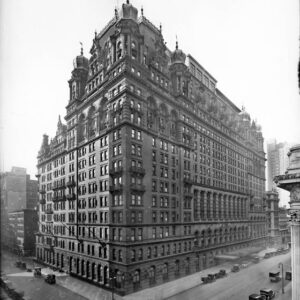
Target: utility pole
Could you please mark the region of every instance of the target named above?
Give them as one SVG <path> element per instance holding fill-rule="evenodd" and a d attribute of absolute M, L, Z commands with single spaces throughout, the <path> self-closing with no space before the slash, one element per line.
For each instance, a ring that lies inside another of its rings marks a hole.
<path fill-rule="evenodd" d="M 282 282 L 282 294 L 284 294 L 284 276 L 283 263 L 280 262 L 278 265 L 279 269 L 281 266 L 282 280 L 281 279 Z"/>

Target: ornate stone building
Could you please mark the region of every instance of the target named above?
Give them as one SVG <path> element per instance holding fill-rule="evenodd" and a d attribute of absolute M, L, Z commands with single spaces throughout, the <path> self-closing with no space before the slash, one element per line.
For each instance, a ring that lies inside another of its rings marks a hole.
<path fill-rule="evenodd" d="M 281 244 L 281 241 L 279 223 L 279 200 L 278 193 L 274 190 L 272 191 L 268 191 L 265 196 L 266 198 L 266 214 L 268 226 L 269 240 L 269 246 L 279 246 L 279 244 Z"/>
<path fill-rule="evenodd" d="M 37 258 L 102 286 L 112 286 L 120 293 L 127 293 L 204 269 L 215 264 L 215 256 L 242 247 L 265 244 L 267 232 L 264 209 L 265 171 L 265 157 L 261 129 L 244 110 L 238 108 L 216 88 L 216 80 L 190 55 L 186 56 L 177 44 L 173 51 L 167 48 L 160 28 L 155 27 L 142 13 L 138 18 L 138 10 L 127 1 L 103 30 L 94 36 L 89 59 L 83 56 L 83 50 L 75 60 L 71 78 L 69 82 L 70 97 L 66 110 L 66 126 L 59 119 L 56 136 L 51 140 L 45 135 L 38 156 L 38 171 L 40 195 L 39 215 L 40 219 L 37 241 Z"/>
<path fill-rule="evenodd" d="M 291 240 L 291 255 L 292 277 L 292 300 L 296 300 L 300 298 L 300 144 L 292 146 L 288 154 L 289 158 L 289 165 L 284 175 L 279 175 L 274 178 L 274 182 L 276 183 L 279 188 L 286 190 L 290 192 L 290 208 L 289 212 L 290 216 Z"/>

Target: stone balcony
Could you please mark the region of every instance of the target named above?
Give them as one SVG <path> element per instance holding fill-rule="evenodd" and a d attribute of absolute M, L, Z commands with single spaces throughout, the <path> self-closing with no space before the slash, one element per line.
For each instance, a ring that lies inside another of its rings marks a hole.
<path fill-rule="evenodd" d="M 137 173 L 143 175 L 145 175 L 146 172 L 144 168 L 135 166 L 131 166 L 130 168 L 130 172 Z"/>
<path fill-rule="evenodd" d="M 67 200 L 75 200 L 76 198 L 76 194 L 74 193 L 70 194 L 69 193 L 66 197 Z"/>
<path fill-rule="evenodd" d="M 131 189 L 136 191 L 139 192 L 145 192 L 146 189 L 144 185 L 136 184 L 131 184 L 130 187 Z"/>
<path fill-rule="evenodd" d="M 122 184 L 118 184 L 116 185 L 111 185 L 109 188 L 110 192 L 117 192 L 122 190 L 123 189 L 123 185 Z"/>
<path fill-rule="evenodd" d="M 76 182 L 72 180 L 69 180 L 66 184 L 67 187 L 75 186 L 76 184 Z"/>
<path fill-rule="evenodd" d="M 112 175 L 119 174 L 123 172 L 123 167 L 121 166 L 119 166 L 115 168 L 110 168 L 109 172 L 111 176 Z"/>

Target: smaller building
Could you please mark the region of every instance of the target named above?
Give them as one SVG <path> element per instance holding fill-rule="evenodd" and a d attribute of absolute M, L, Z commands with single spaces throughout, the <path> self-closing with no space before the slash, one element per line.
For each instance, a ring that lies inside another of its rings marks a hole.
<path fill-rule="evenodd" d="M 21 255 L 27 256 L 31 256 L 35 255 L 35 234 L 38 229 L 38 216 L 36 210 L 28 209 L 8 213 L 8 220 L 9 224 L 7 227 L 7 246 L 12 250 L 17 253 Z"/>
<path fill-rule="evenodd" d="M 265 195 L 266 203 L 266 214 L 268 227 L 269 241 L 269 246 L 274 247 L 278 247 L 281 243 L 279 225 L 279 199 L 278 194 L 275 189 L 271 191 L 267 191 Z"/>
<path fill-rule="evenodd" d="M 291 240 L 291 236 L 289 222 L 288 210 L 285 206 L 283 207 L 279 207 L 279 231 L 282 245 L 285 246 L 289 245 Z"/>

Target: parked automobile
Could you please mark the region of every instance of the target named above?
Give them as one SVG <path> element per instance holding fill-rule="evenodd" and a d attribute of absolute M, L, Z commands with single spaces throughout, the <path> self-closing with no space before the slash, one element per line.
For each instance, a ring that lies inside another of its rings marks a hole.
<path fill-rule="evenodd" d="M 56 279 L 54 274 L 48 274 L 45 279 L 45 283 L 46 282 L 50 284 L 55 284 L 56 283 Z"/>
<path fill-rule="evenodd" d="M 266 300 L 270 300 L 275 298 L 275 293 L 272 289 L 266 288 L 260 290 L 260 295 L 265 296 L 265 298 Z"/>
<path fill-rule="evenodd" d="M 222 269 L 219 271 L 220 276 L 222 277 L 227 276 L 226 270 Z"/>
<path fill-rule="evenodd" d="M 40 267 L 36 267 L 35 269 L 34 267 L 34 276 L 37 277 L 41 276 L 42 274 L 41 272 L 41 268 Z"/>
<path fill-rule="evenodd" d="M 202 279 L 200 280 L 202 280 L 204 284 L 213 282 L 215 278 L 214 275 L 215 274 L 208 274 L 208 276 L 200 278 Z"/>
<path fill-rule="evenodd" d="M 273 256 L 273 253 L 271 252 L 267 252 L 269 253 L 265 253 L 264 258 L 269 258 Z"/>
<path fill-rule="evenodd" d="M 291 281 L 292 279 L 292 272 L 291 271 L 287 271 L 285 277 L 285 279 Z"/>
<path fill-rule="evenodd" d="M 236 272 L 240 271 L 240 266 L 237 264 L 233 265 L 233 266 L 231 270 L 232 272 Z"/>
<path fill-rule="evenodd" d="M 247 268 L 249 265 L 249 263 L 247 262 L 242 262 L 241 267 L 243 268 Z"/>
<path fill-rule="evenodd" d="M 16 267 L 21 268 L 21 266 L 22 262 L 20 261 L 16 261 L 15 264 Z"/>
<path fill-rule="evenodd" d="M 280 272 L 274 272 L 276 273 L 272 272 L 269 272 L 269 277 L 271 282 L 279 282 L 281 280 L 280 276 Z"/>
<path fill-rule="evenodd" d="M 266 300 L 264 296 L 257 294 L 253 294 L 249 295 L 249 300 Z"/>
<path fill-rule="evenodd" d="M 253 263 L 259 263 L 260 259 L 259 257 L 254 257 L 252 260 Z"/>

